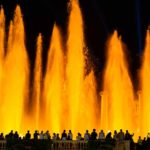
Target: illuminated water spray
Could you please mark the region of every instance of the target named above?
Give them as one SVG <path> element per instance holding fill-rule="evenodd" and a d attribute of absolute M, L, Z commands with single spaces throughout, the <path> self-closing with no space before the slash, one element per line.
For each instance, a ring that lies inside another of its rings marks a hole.
<path fill-rule="evenodd" d="M 140 122 L 141 124 L 141 132 L 142 136 L 146 136 L 147 132 L 150 132 L 150 122 L 149 115 L 150 99 L 150 90 L 149 86 L 150 80 L 150 32 L 148 29 L 147 31 L 144 54 L 143 57 L 143 62 L 141 70 L 140 78 L 141 84 L 141 110 L 140 114 L 141 118 Z"/>
<path fill-rule="evenodd" d="M 66 103 L 66 99 L 63 99 L 63 94 L 64 74 L 64 56 L 63 52 L 61 34 L 59 28 L 55 25 L 54 25 L 50 46 L 48 53 L 47 65 L 45 78 L 44 79 L 44 89 L 45 113 L 45 126 L 54 132 L 60 132 L 61 126 L 61 120 L 63 120 L 68 117 L 63 113 L 63 105 L 67 104 Z"/>
<path fill-rule="evenodd" d="M 98 101 L 96 93 L 96 83 L 93 70 L 89 75 L 85 75 L 85 62 L 84 51 L 85 43 L 84 45 L 83 24 L 82 15 L 79 6 L 78 1 L 74 0 L 71 1 L 71 5 L 68 29 L 67 52 L 63 53 L 62 39 L 60 31 L 56 25 L 54 25 L 50 46 L 48 53 L 46 70 L 44 79 L 42 75 L 42 39 L 41 34 L 38 38 L 37 43 L 37 47 L 33 77 L 33 88 L 29 87 L 29 67 L 28 58 L 26 51 L 24 39 L 25 39 L 23 22 L 20 8 L 17 5 L 15 12 L 13 21 L 10 22 L 7 45 L 6 48 L 6 57 L 4 60 L 4 42 L 5 28 L 4 21 L 5 23 L 3 9 L 1 9 L 0 18 L 1 16 L 0 28 L 1 40 L 0 54 L 1 59 L 0 60 L 1 70 L 1 79 L 2 83 L 0 84 L 3 88 L 2 93 L 2 99 L 1 112 L 6 116 L 3 121 L 4 132 L 12 129 L 24 132 L 28 129 L 32 131 L 35 129 L 49 129 L 54 132 L 60 132 L 64 129 L 71 129 L 75 131 L 80 130 L 84 133 L 84 125 L 85 121 L 88 121 L 86 127 L 90 129 L 97 127 L 99 123 L 96 118 L 99 116 L 97 109 L 98 108 L 97 101 Z M 29 89 L 32 93 L 29 96 Z M 76 21 L 77 25 L 74 25 L 74 21 Z M 78 122 L 83 122 L 79 126 Z M 63 122 L 65 118 L 66 122 Z"/>
<path fill-rule="evenodd" d="M 80 104 L 79 116 L 80 114 L 82 118 L 82 119 L 79 120 L 81 126 L 80 129 L 82 132 L 83 133 L 85 132 L 85 128 L 90 130 L 91 132 L 93 129 L 93 128 L 97 129 L 97 132 L 100 128 L 100 107 L 98 101 L 97 91 L 96 88 L 97 88 L 96 81 L 95 77 L 94 72 L 92 69 L 91 72 L 85 77 L 84 82 L 84 89 L 82 94 L 82 98 Z M 86 121 L 86 125 L 85 123 Z"/>
<path fill-rule="evenodd" d="M 40 34 L 37 39 L 36 55 L 35 61 L 34 72 L 34 77 L 33 88 L 32 103 L 33 103 L 32 105 L 33 107 L 31 120 L 34 120 L 35 124 L 34 128 L 39 129 L 39 125 L 40 109 L 41 93 L 42 79 L 42 38 L 41 34 Z"/>
<path fill-rule="evenodd" d="M 49 130 L 52 132 L 60 132 L 64 129 L 71 129 L 75 135 L 78 131 L 82 133 L 87 129 L 91 130 L 95 127 L 98 131 L 100 128 L 106 131 L 111 130 L 127 129 L 134 132 L 138 129 L 143 136 L 148 132 L 150 132 L 150 123 L 148 115 L 150 105 L 149 101 L 150 65 L 150 56 L 149 52 L 150 48 L 150 33 L 147 31 L 146 45 L 140 77 L 141 85 L 141 91 L 139 95 L 140 99 L 135 101 L 133 86 L 131 81 L 123 43 L 115 31 L 107 44 L 107 56 L 103 79 L 103 91 L 98 91 L 97 84 L 93 68 L 88 74 L 86 71 L 87 64 L 85 62 L 85 51 L 84 28 L 82 14 L 77 0 L 72 0 L 70 3 L 70 10 L 66 43 L 63 43 L 61 31 L 56 24 L 54 25 L 47 58 L 46 69 L 43 73 L 42 54 L 42 35 L 40 34 L 37 41 L 37 45 L 35 62 L 33 74 L 33 81 L 29 71 L 29 63 L 25 45 L 25 39 L 23 21 L 20 8 L 18 5 L 16 8 L 13 19 L 10 23 L 8 37 L 7 41 L 5 41 L 5 19 L 3 7 L 0 10 L 0 116 L 1 120 L 0 127 L 3 132 L 8 132 L 12 129 L 24 132 L 29 129 L 32 131 L 36 129 Z M 135 108 L 138 103 L 138 112 Z M 29 87 L 30 80 L 33 84 Z"/>
<path fill-rule="evenodd" d="M 4 53 L 4 46 L 5 32 L 5 19 L 4 12 L 3 8 L 0 8 L 0 81 L 2 77 L 2 73 L 3 71 L 2 72 L 3 68 L 2 70 L 3 65 Z M 1 84 L 1 80 L 0 82 Z"/>
<path fill-rule="evenodd" d="M 78 130 L 83 133 L 85 131 L 85 127 L 89 129 L 95 128 L 98 127 L 98 121 L 96 124 L 96 120 L 98 120 L 97 110 L 98 107 L 97 102 L 96 88 L 96 84 L 93 71 L 87 76 L 85 78 L 85 58 L 84 53 L 85 53 L 84 49 L 85 45 L 84 38 L 84 29 L 82 16 L 81 11 L 79 7 L 78 1 L 74 0 L 72 0 L 71 3 L 71 11 L 69 19 L 68 34 L 67 49 L 68 47 L 67 60 L 67 85 L 69 105 L 69 120 L 71 125 L 71 129 L 76 133 Z"/>
<path fill-rule="evenodd" d="M 67 49 L 68 47 L 67 60 L 67 74 L 68 94 L 69 106 L 70 110 L 69 113 L 69 117 L 71 128 L 71 129 L 76 130 L 81 127 L 80 123 L 78 126 L 78 118 L 79 120 L 83 119 L 83 116 L 79 116 L 78 114 L 80 109 L 82 109 L 80 104 L 81 96 L 83 89 L 84 66 L 84 57 L 83 53 L 84 43 L 83 28 L 83 24 L 81 12 L 77 1 L 76 0 L 72 0 L 71 5 L 71 13 L 69 19 L 68 34 Z"/>
<path fill-rule="evenodd" d="M 101 102 L 106 104 L 102 106 L 104 106 L 108 108 L 103 108 L 104 111 L 106 111 L 107 116 L 101 116 L 101 118 L 105 117 L 109 118 L 104 120 L 109 122 L 101 122 L 104 124 L 103 127 L 104 127 L 106 123 L 107 126 L 105 126 L 109 128 L 105 130 L 118 130 L 122 129 L 126 130 L 127 129 L 131 131 L 134 131 L 134 125 L 136 124 L 134 119 L 134 95 L 133 88 L 129 74 L 128 69 L 128 67 L 122 42 L 120 38 L 119 39 L 116 30 L 114 33 L 107 44 L 108 49 L 107 50 L 107 60 L 105 69 L 104 74 L 104 85 L 103 102 Z"/>
<path fill-rule="evenodd" d="M 4 12 L 3 8 L 0 8 L 0 117 L 2 120 L 3 122 L 3 118 L 4 114 L 2 112 L 2 106 L 1 108 L 2 104 L 2 96 L 3 90 L 2 92 L 3 88 L 2 85 L 3 79 L 3 75 L 4 67 L 3 69 L 4 65 L 4 46 L 5 32 L 5 19 Z M 0 127 L 3 128 L 2 124 L 1 123 Z"/>
<path fill-rule="evenodd" d="M 5 31 L 5 20 L 4 11 L 2 7 L 0 10 L 0 96 L 2 93 L 2 85 L 1 87 L 2 83 L 3 72 L 3 68 L 4 54 L 4 45 Z M 1 97 L 0 99 L 2 99 Z"/>
<path fill-rule="evenodd" d="M 4 122 L 4 131 L 9 131 L 12 129 L 20 131 L 20 127 L 22 119 L 23 111 L 23 106 L 26 96 L 26 90 L 28 89 L 27 85 L 28 81 L 29 68 L 28 67 L 28 58 L 26 52 L 24 38 L 24 29 L 23 22 L 21 14 L 21 11 L 19 6 L 17 6 L 15 12 L 13 22 L 13 27 L 12 32 L 14 33 L 10 34 L 9 40 L 10 39 L 12 39 L 11 44 L 9 47 L 8 52 L 5 59 L 4 69 L 3 88 L 3 92 L 2 96 L 3 102 L 2 106 L 3 114 L 5 114 Z"/>

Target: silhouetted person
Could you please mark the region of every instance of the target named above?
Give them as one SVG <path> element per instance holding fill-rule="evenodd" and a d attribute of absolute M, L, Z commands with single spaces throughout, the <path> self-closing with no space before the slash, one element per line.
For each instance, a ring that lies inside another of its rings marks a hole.
<path fill-rule="evenodd" d="M 116 130 L 114 130 L 114 132 L 113 139 L 117 141 L 119 138 L 118 139 L 118 134 Z"/>
<path fill-rule="evenodd" d="M 99 138 L 100 140 L 104 140 L 105 138 L 105 134 L 103 130 L 101 130 L 99 134 Z"/>
<path fill-rule="evenodd" d="M 14 137 L 13 131 L 12 129 L 8 136 L 10 138 L 8 139 L 13 139 Z"/>
<path fill-rule="evenodd" d="M 133 138 L 134 134 L 130 134 L 127 129 L 126 132 L 126 133 L 124 137 L 124 140 L 129 140 L 130 142 L 130 150 L 133 150 L 134 148 L 134 143 Z"/>
<path fill-rule="evenodd" d="M 56 140 L 60 140 L 59 134 L 56 135 Z"/>
<path fill-rule="evenodd" d="M 17 131 L 14 133 L 14 139 L 17 140 L 19 139 L 19 135 Z"/>
<path fill-rule="evenodd" d="M 57 136 L 54 132 L 53 135 L 52 139 L 55 140 L 57 139 Z"/>
<path fill-rule="evenodd" d="M 49 131 L 47 129 L 46 133 L 48 137 L 49 141 L 51 138 Z"/>
<path fill-rule="evenodd" d="M 121 128 L 120 131 L 118 134 L 119 141 L 120 139 L 121 141 L 124 140 L 124 133 Z"/>
<path fill-rule="evenodd" d="M 25 136 L 26 141 L 27 140 L 30 140 L 31 136 L 30 131 L 28 130 Z"/>
<path fill-rule="evenodd" d="M 67 136 L 66 131 L 65 129 L 62 134 L 61 140 L 67 140 Z"/>
<path fill-rule="evenodd" d="M 73 135 L 71 131 L 70 129 L 68 135 L 67 140 L 72 140 L 73 139 Z"/>
<path fill-rule="evenodd" d="M 106 134 L 106 140 L 112 140 L 112 137 L 111 132 L 108 132 L 107 136 Z"/>
<path fill-rule="evenodd" d="M 90 139 L 90 133 L 88 131 L 87 129 L 84 135 L 84 140 L 87 141 Z"/>
<path fill-rule="evenodd" d="M 37 140 L 38 138 L 38 136 L 39 134 L 37 130 L 34 132 L 34 140 Z"/>
<path fill-rule="evenodd" d="M 132 141 L 132 138 L 134 134 L 131 135 L 128 131 L 129 130 L 126 130 L 125 137 L 125 138 L 123 139 Z"/>
<path fill-rule="evenodd" d="M 44 139 L 44 134 L 42 130 L 41 133 L 39 135 L 39 139 L 42 140 Z"/>
<path fill-rule="evenodd" d="M 141 142 L 143 142 L 141 138 L 141 137 L 140 135 L 137 142 L 138 150 L 142 150 L 143 143 Z"/>
<path fill-rule="evenodd" d="M 77 136 L 76 137 L 77 142 L 78 141 L 82 140 L 82 137 L 80 133 L 79 132 Z"/>
<path fill-rule="evenodd" d="M 0 135 L 0 140 L 4 140 L 4 136 L 2 132 Z"/>
<path fill-rule="evenodd" d="M 97 138 L 97 136 L 96 129 L 93 129 L 93 132 L 91 134 L 91 140 L 96 140 Z"/>
<path fill-rule="evenodd" d="M 150 145 L 150 133 L 148 133 L 147 136 L 147 143 L 149 143 Z"/>
<path fill-rule="evenodd" d="M 144 136 L 144 139 L 142 141 L 142 149 L 145 150 L 146 150 L 147 142 L 146 143 L 146 138 Z"/>
<path fill-rule="evenodd" d="M 51 138 L 49 131 L 46 131 L 44 134 L 44 139 L 50 140 Z"/>

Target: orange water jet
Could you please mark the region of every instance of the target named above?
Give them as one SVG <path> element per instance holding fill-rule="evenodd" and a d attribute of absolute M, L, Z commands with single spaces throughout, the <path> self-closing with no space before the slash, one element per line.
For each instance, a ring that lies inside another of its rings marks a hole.
<path fill-rule="evenodd" d="M 90 132 L 91 131 L 95 128 L 98 131 L 100 127 L 100 113 L 99 111 L 100 107 L 98 101 L 97 93 L 96 89 L 97 87 L 93 69 L 92 69 L 90 73 L 85 77 L 84 82 L 84 88 L 82 92 L 82 98 L 80 104 L 79 116 L 80 114 L 82 118 L 82 119 L 79 120 L 81 126 L 80 131 L 82 131 L 83 134 L 87 128 Z"/>
<path fill-rule="evenodd" d="M 5 19 L 4 12 L 3 8 L 0 8 L 0 61 L 3 61 L 4 57 L 4 47 L 5 33 Z M 1 73 L 1 67 L 0 70 L 0 77 L 1 79 L 1 75 L 2 71 Z"/>
<path fill-rule="evenodd" d="M 40 33 L 37 39 L 36 56 L 35 60 L 34 73 L 33 87 L 32 104 L 33 107 L 31 116 L 31 120 L 33 121 L 33 129 L 34 129 L 34 128 L 39 129 L 39 125 L 40 109 L 41 93 L 42 79 L 42 36 Z"/>
<path fill-rule="evenodd" d="M 82 16 L 80 8 L 77 0 L 72 0 L 71 3 L 71 10 L 69 20 L 68 32 L 67 51 L 68 49 L 67 58 L 67 88 L 68 92 L 69 110 L 69 116 L 70 128 L 74 131 L 72 132 L 76 132 L 82 128 L 83 124 L 79 124 L 79 120 L 85 119 L 83 117 L 83 116 L 78 115 L 80 109 L 82 109 L 80 104 L 81 100 L 81 96 L 83 89 L 84 68 L 85 67 L 84 62 L 84 58 L 83 51 L 84 45 L 83 26 Z"/>
<path fill-rule="evenodd" d="M 20 8 L 18 5 L 16 8 L 14 17 L 13 22 L 13 27 L 12 44 L 6 56 L 4 67 L 4 73 L 3 96 L 3 102 L 2 107 L 3 105 L 3 111 L 5 115 L 4 122 L 4 131 L 7 132 L 11 130 L 12 129 L 19 131 L 20 131 L 21 122 L 22 120 L 23 110 L 23 106 L 24 102 L 26 99 L 26 90 L 28 89 L 27 85 L 28 81 L 28 76 L 29 72 L 28 67 L 28 58 L 26 52 L 24 40 L 24 30 L 22 17 Z"/>
<path fill-rule="evenodd" d="M 67 104 L 66 103 L 66 99 L 63 99 L 63 94 L 64 74 L 64 57 L 62 43 L 61 34 L 59 28 L 55 25 L 54 25 L 50 46 L 48 53 L 47 63 L 46 74 L 44 80 L 44 93 L 45 109 L 45 119 L 46 117 L 45 124 L 46 122 L 45 126 L 50 129 L 51 132 L 55 132 L 60 133 L 61 129 L 62 126 L 61 121 L 68 117 L 63 113 L 63 105 Z"/>
<path fill-rule="evenodd" d="M 147 30 L 146 38 L 145 47 L 143 58 L 143 62 L 141 70 L 140 78 L 141 84 L 141 97 L 140 102 L 141 106 L 140 115 L 141 131 L 140 131 L 142 136 L 144 137 L 146 136 L 149 131 L 150 133 L 150 124 L 149 113 L 148 113 L 149 111 L 150 103 L 149 99 L 150 95 L 150 90 L 149 86 L 150 80 L 150 30 Z"/>
<path fill-rule="evenodd" d="M 5 19 L 4 12 L 3 8 L 0 8 L 0 116 L 2 123 L 3 121 L 3 119 L 4 115 L 2 111 L 3 108 L 1 107 L 2 105 L 2 100 L 3 102 L 2 98 L 3 88 L 2 86 L 3 80 L 4 64 L 4 48 L 5 32 Z M 3 126 L 1 122 L 0 126 L 3 130 Z"/>
<path fill-rule="evenodd" d="M 74 136 L 78 132 L 84 133 L 86 129 L 92 130 L 95 127 L 98 131 L 100 127 L 106 131 L 111 130 L 127 129 L 133 132 L 137 131 L 139 121 L 135 116 L 140 114 L 140 118 L 141 127 L 140 131 L 143 136 L 145 136 L 147 132 L 150 132 L 150 124 L 147 112 L 150 104 L 148 100 L 149 94 L 149 85 L 148 87 L 150 73 L 149 65 L 150 33 L 147 31 L 146 45 L 143 60 L 143 65 L 141 71 L 141 89 L 140 100 L 135 102 L 134 99 L 134 93 L 132 83 L 129 74 L 124 48 L 120 38 L 119 39 L 116 31 L 108 42 L 107 61 L 104 73 L 104 80 L 103 91 L 101 91 L 101 106 L 98 98 L 97 87 L 93 69 L 89 74 L 85 75 L 86 69 L 84 51 L 85 47 L 84 36 L 84 29 L 81 11 L 77 0 L 72 0 L 70 4 L 71 8 L 68 27 L 67 51 L 63 52 L 65 46 L 62 42 L 62 35 L 58 27 L 54 24 L 50 45 L 48 52 L 46 71 L 44 78 L 42 75 L 42 35 L 38 37 L 33 79 L 33 89 L 29 88 L 29 66 L 28 57 L 26 51 L 24 39 L 25 39 L 23 22 L 20 8 L 17 5 L 13 21 L 11 21 L 9 29 L 7 45 L 5 47 L 5 18 L 3 8 L 0 9 L 0 105 L 0 115 L 2 122 L 0 126 L 3 132 L 7 132 L 12 129 L 24 132 L 28 129 L 32 130 L 39 129 L 48 129 L 52 132 L 60 132 L 64 129 L 72 129 Z M 135 105 L 139 102 L 139 114 L 135 111 Z M 30 100 L 28 90 L 31 90 L 31 98 Z"/>
<path fill-rule="evenodd" d="M 132 83 L 129 74 L 127 62 L 126 60 L 124 48 L 120 38 L 119 39 L 116 30 L 108 42 L 107 59 L 107 61 L 104 73 L 104 84 L 103 103 L 102 107 L 103 106 L 108 107 L 106 108 L 101 108 L 105 111 L 109 111 L 105 113 L 108 115 L 106 116 L 101 116 L 102 121 L 103 120 L 107 121 L 109 122 L 101 122 L 104 124 L 103 127 L 106 125 L 107 129 L 105 129 L 105 131 L 112 130 L 110 131 L 116 130 L 120 130 L 120 129 L 132 131 L 133 132 L 136 126 L 136 122 L 134 117 L 135 115 L 135 111 L 134 107 L 135 107 L 134 99 L 134 95 Z M 107 117 L 107 119 L 103 119 L 103 117 Z"/>

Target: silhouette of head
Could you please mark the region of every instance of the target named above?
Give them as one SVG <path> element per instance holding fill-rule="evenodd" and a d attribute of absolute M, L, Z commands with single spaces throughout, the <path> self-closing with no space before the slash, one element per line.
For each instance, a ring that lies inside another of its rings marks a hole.
<path fill-rule="evenodd" d="M 93 129 L 93 132 L 97 131 L 95 130 L 97 129 Z"/>

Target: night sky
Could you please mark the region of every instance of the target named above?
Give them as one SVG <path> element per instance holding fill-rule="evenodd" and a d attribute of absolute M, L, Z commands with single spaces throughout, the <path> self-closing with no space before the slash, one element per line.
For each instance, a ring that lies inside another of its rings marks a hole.
<path fill-rule="evenodd" d="M 103 68 L 105 60 L 104 56 L 106 44 L 106 39 L 113 33 L 114 29 L 117 29 L 123 40 L 127 45 L 129 58 L 130 62 L 131 70 L 134 73 L 140 65 L 140 55 L 142 52 L 144 47 L 145 33 L 148 26 L 150 22 L 150 16 L 149 9 L 150 7 L 146 1 L 142 0 L 83 0 L 79 0 L 83 15 L 85 28 L 85 37 L 87 45 L 90 50 L 91 58 L 93 63 L 95 67 L 98 72 Z M 0 4 L 2 4 L 5 10 L 7 26 L 6 31 L 8 28 L 9 20 L 12 19 L 13 13 L 17 3 L 20 5 L 23 13 L 26 35 L 26 42 L 27 48 L 31 62 L 31 66 L 33 65 L 35 56 L 35 43 L 37 35 L 41 32 L 43 35 L 44 43 L 44 47 L 43 58 L 46 59 L 47 51 L 54 22 L 56 22 L 60 27 L 62 31 L 64 40 L 65 42 L 66 40 L 67 21 L 68 19 L 67 4 L 68 0 L 0 0 Z"/>

